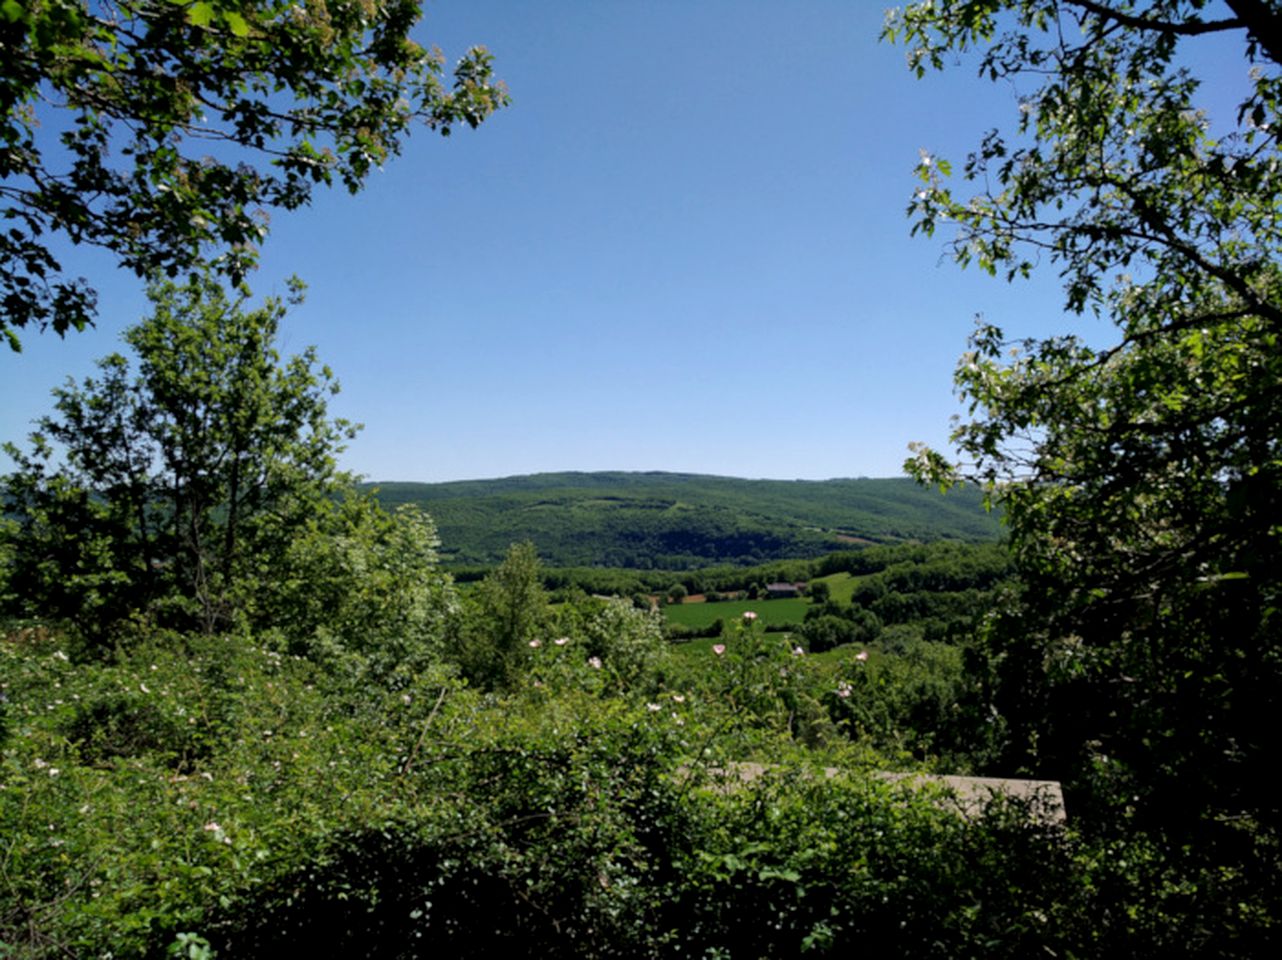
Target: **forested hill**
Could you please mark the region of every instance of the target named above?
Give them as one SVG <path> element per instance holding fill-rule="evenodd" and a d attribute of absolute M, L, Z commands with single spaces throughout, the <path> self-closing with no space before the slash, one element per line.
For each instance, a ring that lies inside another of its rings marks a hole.
<path fill-rule="evenodd" d="M 444 557 L 452 563 L 473 564 L 498 562 L 512 541 L 531 539 L 550 565 L 685 569 L 716 563 L 753 563 L 782 558 L 816 556 L 866 541 L 879 543 L 950 538 L 978 542 L 999 536 L 999 520 L 983 510 L 979 491 L 960 487 L 945 495 L 907 479 L 751 480 L 693 474 L 600 472 L 596 473 L 548 473 L 497 479 L 430 484 L 398 482 L 372 483 L 385 506 L 416 502 L 432 514 L 440 531 Z"/>

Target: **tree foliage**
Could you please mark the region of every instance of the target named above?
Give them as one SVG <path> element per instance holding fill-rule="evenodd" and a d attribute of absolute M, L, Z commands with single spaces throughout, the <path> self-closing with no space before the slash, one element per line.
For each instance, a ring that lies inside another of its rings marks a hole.
<path fill-rule="evenodd" d="M 219 269 L 237 283 L 253 263 L 272 208 L 293 209 L 308 203 L 314 186 L 340 182 L 351 192 L 359 191 L 370 171 L 398 152 L 411 126 L 420 122 L 446 135 L 458 123 L 475 127 L 507 100 L 505 90 L 492 77 L 490 55 L 478 46 L 455 66 L 451 90 L 443 83 L 444 57 L 409 39 L 421 8 L 414 0 L 334 0 L 230 2 L 223 0 L 155 0 L 93 5 L 81 0 L 6 0 L 0 7 L 0 197 L 6 229 L 0 237 L 0 334 L 17 350 L 16 328 L 50 326 L 59 333 L 84 327 L 95 315 L 96 297 L 87 281 L 66 276 L 50 235 L 105 249 L 141 278 L 162 271 L 172 277 L 216 251 Z"/>
<path fill-rule="evenodd" d="M 124 335 L 137 357 L 136 366 L 119 353 L 99 361 L 99 375 L 55 390 L 55 413 L 40 420 L 28 453 L 9 443 L 5 449 L 18 466 L 5 482 L 6 505 L 18 524 L 7 533 L 11 586 L 29 613 L 71 621 L 84 633 L 105 636 L 119 623 L 138 616 L 210 632 L 228 627 L 247 608 L 244 579 L 268 574 L 329 498 L 350 483 L 336 469 L 336 457 L 355 429 L 345 421 L 328 419 L 327 399 L 338 386 L 311 350 L 282 362 L 273 342 L 286 305 L 272 299 L 257 309 L 245 309 L 244 296 L 229 297 L 215 281 L 205 278 L 182 287 L 163 282 L 150 288 L 155 312 Z"/>
<path fill-rule="evenodd" d="M 471 595 L 468 615 L 463 625 L 457 656 L 468 678 L 484 687 L 504 687 L 513 681 L 532 641 L 539 641 L 549 615 L 547 598 L 542 584 L 541 565 L 537 550 L 530 541 L 511 544 L 503 562 L 479 583 Z"/>
<path fill-rule="evenodd" d="M 1282 678 L 1277 610 L 1282 553 L 1282 374 L 1278 340 L 1282 312 L 1279 153 L 1282 12 L 1275 3 L 1228 0 L 1224 9 L 1196 0 L 1161 0 L 1123 5 L 1071 0 L 918 3 L 892 18 L 886 32 L 908 44 L 910 65 L 921 73 L 957 52 L 977 50 L 981 74 L 1022 89 L 1015 136 L 990 132 L 964 168 L 977 193 L 965 197 L 949 184 L 946 164 L 924 153 L 910 213 L 927 234 L 947 225 L 956 259 L 1011 278 L 1028 274 L 1041 259 L 1059 268 L 1069 312 L 1095 312 L 1113 321 L 1116 342 L 1095 348 L 1070 335 L 1011 345 L 995 327 L 981 324 L 958 368 L 957 383 L 973 414 L 952 436 L 965 461 L 954 466 L 940 453 L 922 449 L 909 465 L 921 478 L 982 480 L 1006 509 L 1023 586 L 1017 602 L 994 621 L 989 679 L 994 702 L 1009 725 L 1007 762 L 1064 777 L 1100 804 L 1096 825 L 1167 830 L 1238 859 L 1253 842 L 1250 824 L 1276 832 L 1280 806 L 1259 775 L 1278 761 L 1276 742 L 1267 733 Z M 1244 90 L 1235 117 L 1211 119 L 1199 108 L 1201 86 L 1185 48 L 1211 33 L 1228 33 L 1242 41 Z"/>
<path fill-rule="evenodd" d="M 238 584 L 238 599 L 249 625 L 284 637 L 290 650 L 309 659 L 383 685 L 397 686 L 445 658 L 444 641 L 459 605 L 450 577 L 437 567 L 439 541 L 431 518 L 410 504 L 388 514 L 373 496 L 347 487 L 340 495 L 311 499 L 301 523 L 287 513 L 280 535 L 282 549 L 256 555 Z"/>

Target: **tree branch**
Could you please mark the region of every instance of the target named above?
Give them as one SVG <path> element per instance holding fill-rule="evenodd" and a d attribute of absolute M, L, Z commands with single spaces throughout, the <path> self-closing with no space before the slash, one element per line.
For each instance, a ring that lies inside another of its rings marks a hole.
<path fill-rule="evenodd" d="M 1242 28 L 1250 25 L 1241 16 L 1213 21 L 1202 21 L 1195 19 L 1183 22 L 1165 21 L 1146 16 L 1124 13 L 1096 0 L 1064 0 L 1069 4 L 1107 20 L 1111 20 L 1120 25 L 1136 29 L 1185 36 L 1191 36 Z M 1236 8 L 1236 4 L 1229 0 L 1230 7 Z"/>
<path fill-rule="evenodd" d="M 1263 0 L 1226 0 L 1227 4 L 1247 26 L 1249 37 L 1258 43 L 1273 62 L 1282 64 L 1282 15 L 1275 5 Z"/>

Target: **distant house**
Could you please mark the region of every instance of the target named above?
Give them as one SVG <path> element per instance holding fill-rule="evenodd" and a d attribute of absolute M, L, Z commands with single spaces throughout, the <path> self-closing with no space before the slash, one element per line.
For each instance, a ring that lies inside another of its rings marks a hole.
<path fill-rule="evenodd" d="M 806 583 L 796 583 L 778 582 L 765 585 L 769 599 L 794 598 L 802 596 L 806 588 Z"/>

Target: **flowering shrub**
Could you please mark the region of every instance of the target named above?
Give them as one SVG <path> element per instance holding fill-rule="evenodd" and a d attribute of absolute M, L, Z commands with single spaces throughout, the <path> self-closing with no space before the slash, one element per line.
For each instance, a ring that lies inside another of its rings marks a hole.
<path fill-rule="evenodd" d="M 1176 886 L 1154 901 L 1138 900 L 1132 872 L 1161 870 L 1155 853 L 1133 843 L 1093 851 L 1011 809 L 966 821 L 930 797 L 869 779 L 861 772 L 885 761 L 829 746 L 821 754 L 798 751 L 789 699 L 803 693 L 814 664 L 745 624 L 726 636 L 721 657 L 705 650 L 712 688 L 658 690 L 636 699 L 604 695 L 610 661 L 593 671 L 580 639 L 552 637 L 530 653 L 562 659 L 578 680 L 482 696 L 436 667 L 405 676 L 396 688 L 370 686 L 245 637 L 160 637 L 113 662 L 74 664 L 49 637 L 0 644 L 0 670 L 11 732 L 0 759 L 0 941 L 11 956 L 238 956 L 574 956 L 596 957 L 848 955 L 859 949 L 891 957 L 1133 955 L 1139 945 L 1179 943 L 1158 921 L 1181 896 Z M 732 766 L 748 750 L 772 752 L 781 762 L 746 780 Z M 878 669 L 877 655 L 841 667 L 856 704 L 860 668 Z M 815 761 L 845 771 L 829 779 Z"/>

